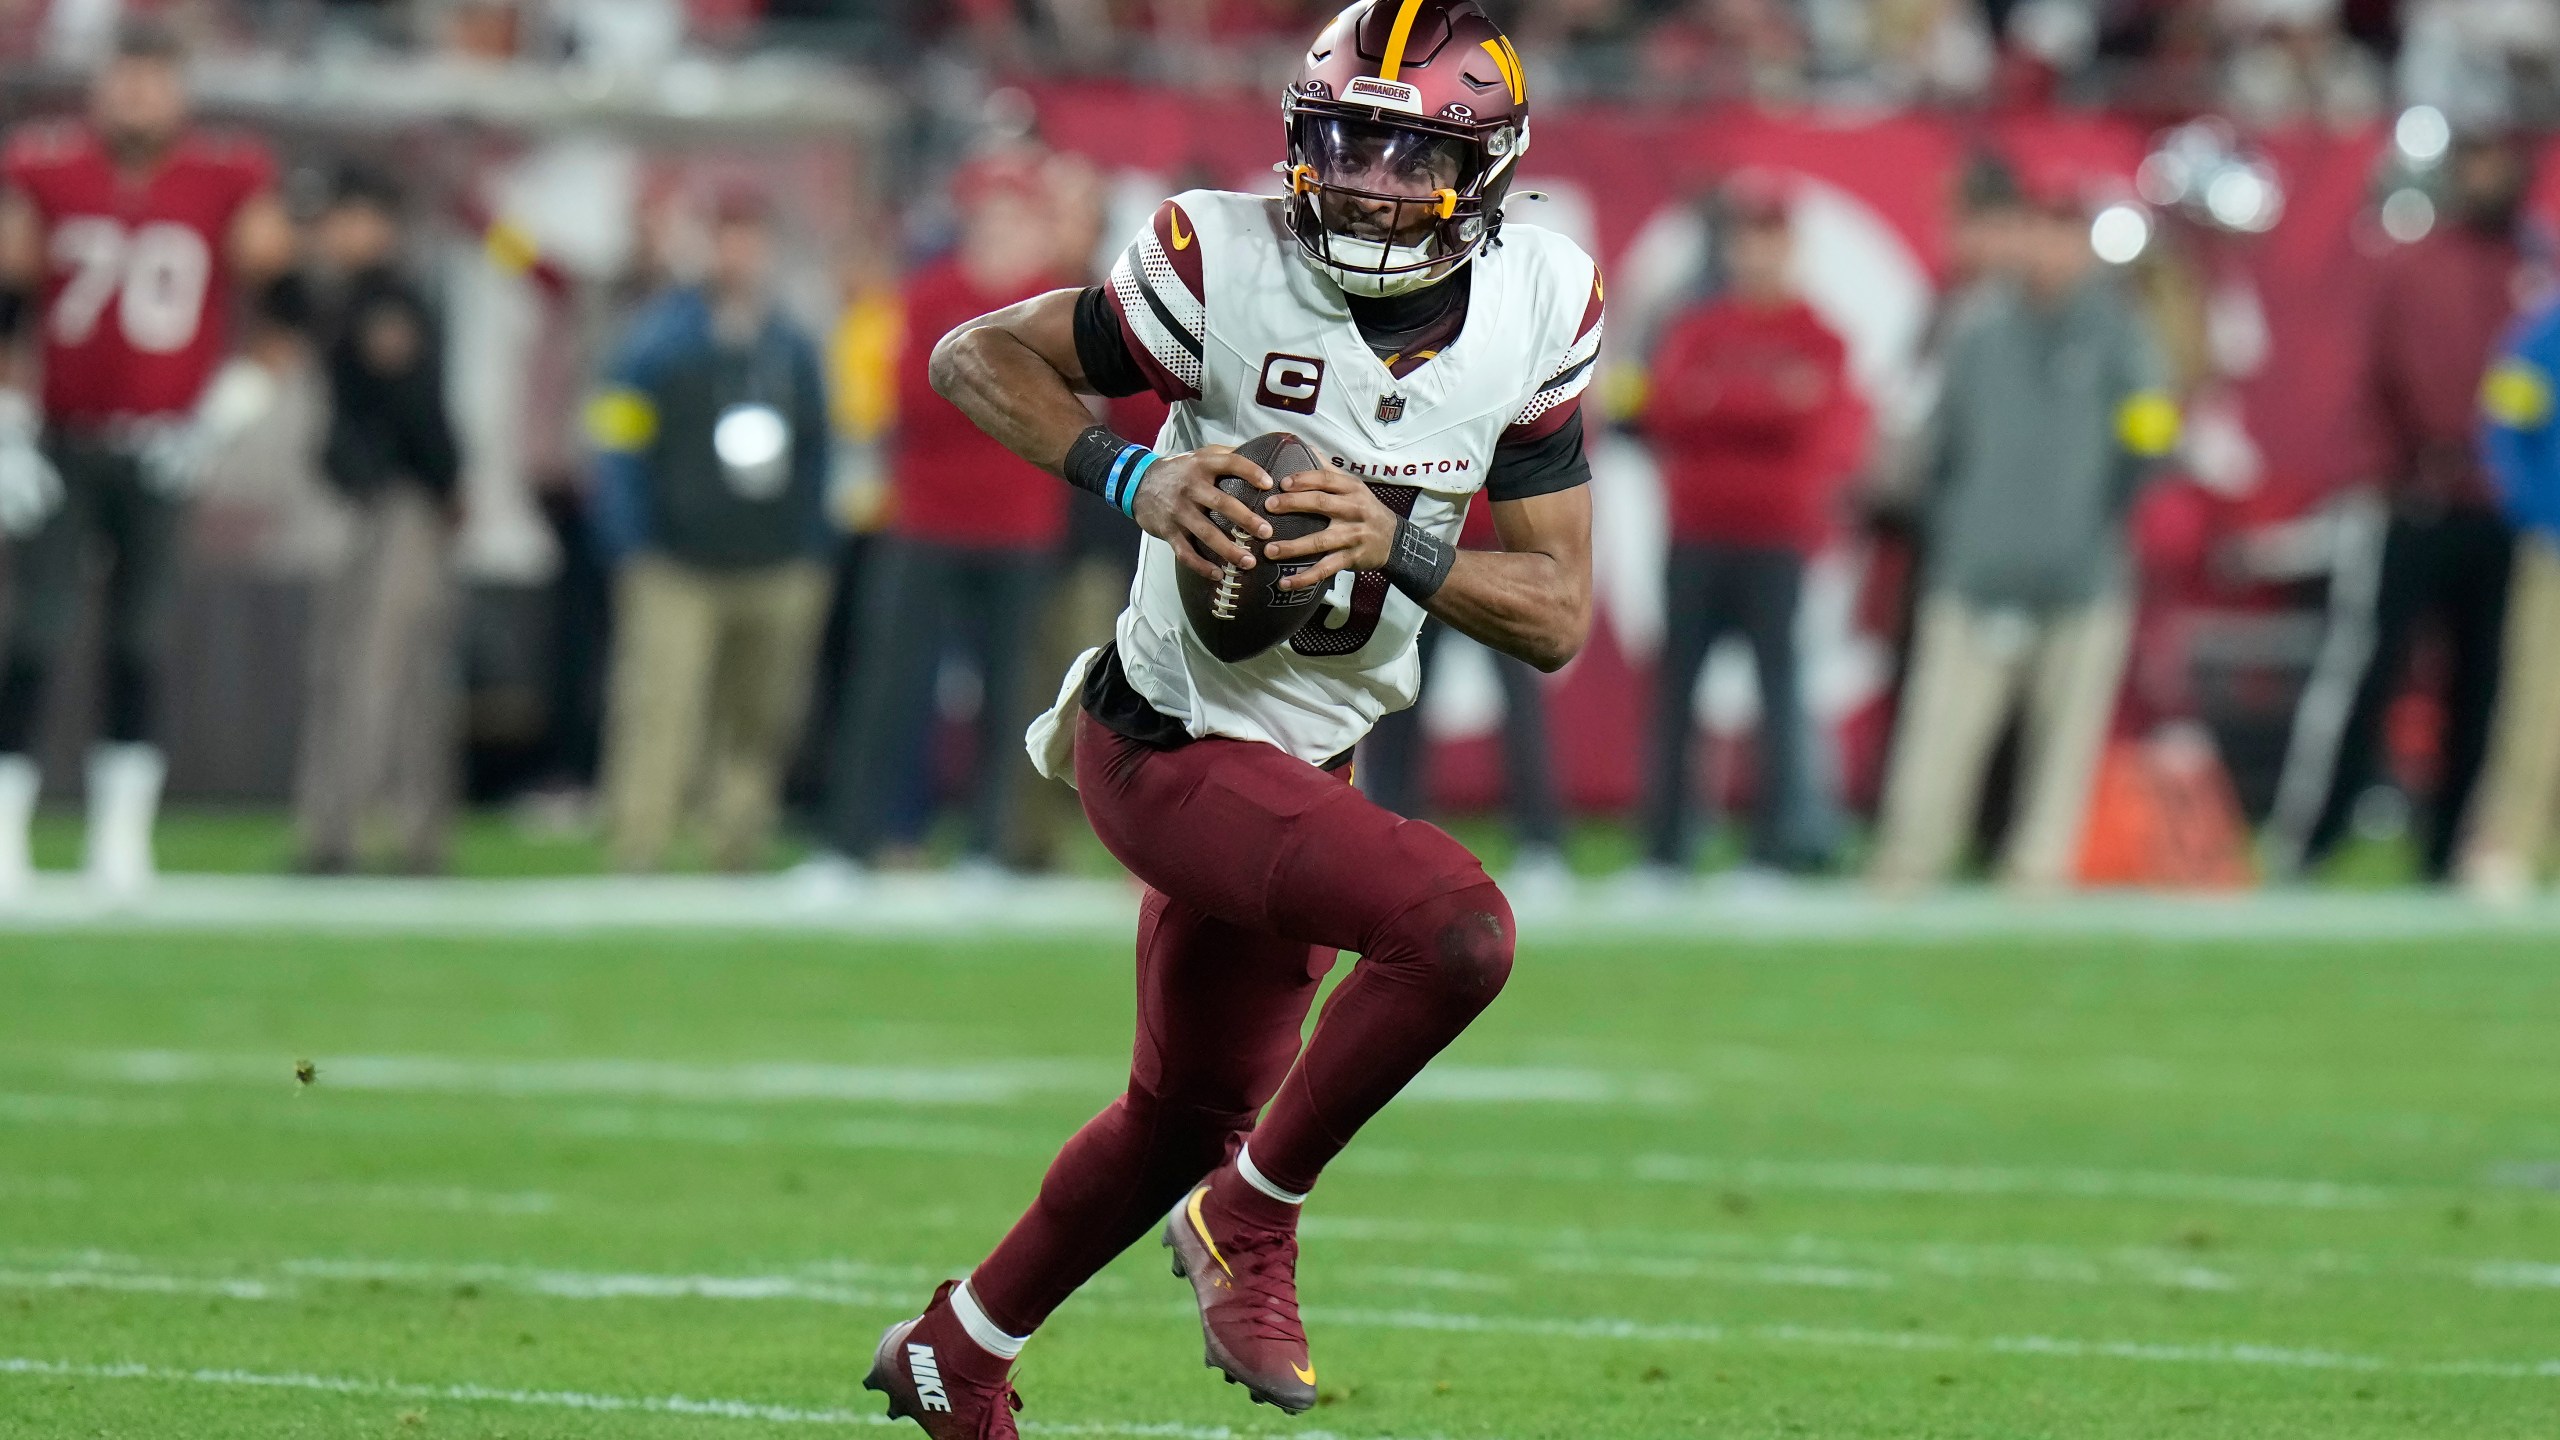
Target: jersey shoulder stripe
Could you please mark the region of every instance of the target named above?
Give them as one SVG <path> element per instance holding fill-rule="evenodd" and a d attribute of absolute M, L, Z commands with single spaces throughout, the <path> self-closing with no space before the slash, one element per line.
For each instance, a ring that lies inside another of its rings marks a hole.
<path fill-rule="evenodd" d="M 1109 276 L 1109 296 L 1132 352 L 1158 394 L 1169 400 L 1196 398 L 1201 390 L 1206 323 L 1204 243 L 1198 227 L 1177 198 L 1159 205 L 1147 225 L 1122 253 Z"/>
<path fill-rule="evenodd" d="M 1552 432 L 1563 425 L 1591 380 L 1605 330 L 1602 280 L 1596 264 L 1569 241 L 1544 231 L 1534 231 L 1545 267 L 1573 287 L 1556 296 L 1574 308 L 1557 312 L 1559 322 L 1550 335 L 1570 336 L 1540 369 L 1538 382 L 1513 418 L 1509 439 L 1535 439 Z M 1564 313 L 1576 316 L 1569 322 L 1561 320 Z"/>

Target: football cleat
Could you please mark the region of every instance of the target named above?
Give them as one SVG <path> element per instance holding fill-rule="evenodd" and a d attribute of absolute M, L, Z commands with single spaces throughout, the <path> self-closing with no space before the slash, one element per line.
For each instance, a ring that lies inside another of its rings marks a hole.
<path fill-rule="evenodd" d="M 1204 1328 L 1206 1364 L 1248 1390 L 1254 1400 L 1294 1414 L 1309 1410 L 1317 1401 L 1316 1378 L 1295 1296 L 1295 1209 L 1252 1192 L 1229 1165 L 1192 1189 L 1168 1217 L 1163 1234 L 1175 1275 L 1190 1280 Z"/>
<path fill-rule="evenodd" d="M 984 1350 L 966 1335 L 947 1300 L 957 1281 L 945 1281 L 921 1317 L 892 1325 L 883 1335 L 863 1387 L 886 1395 L 890 1419 L 913 1419 L 934 1440 L 1019 1440 L 1013 1416 L 1022 1403 L 1008 1382 L 1009 1362 Z"/>

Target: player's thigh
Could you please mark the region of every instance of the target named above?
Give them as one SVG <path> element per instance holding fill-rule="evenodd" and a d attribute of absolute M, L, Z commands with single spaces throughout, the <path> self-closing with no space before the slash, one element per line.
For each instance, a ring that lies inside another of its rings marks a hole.
<path fill-rule="evenodd" d="M 1276 1093 L 1299 1049 L 1303 1023 L 1332 952 L 1223 920 L 1152 889 L 1142 904 L 1137 957 L 1138 1019 L 1131 1074 L 1132 1087 L 1166 1100 L 1210 1112 L 1249 1117 Z"/>
<path fill-rule="evenodd" d="M 1148 885 L 1229 923 L 1315 945 L 1360 951 L 1393 918 L 1423 900 L 1484 881 L 1484 873 L 1473 855 L 1437 827 L 1398 816 L 1357 791 L 1344 778 L 1296 759 L 1267 744 L 1208 738 L 1167 752 L 1136 749 L 1088 721 L 1079 739 L 1079 778 L 1097 834 Z M 1084 753 L 1096 742 L 1111 758 Z"/>

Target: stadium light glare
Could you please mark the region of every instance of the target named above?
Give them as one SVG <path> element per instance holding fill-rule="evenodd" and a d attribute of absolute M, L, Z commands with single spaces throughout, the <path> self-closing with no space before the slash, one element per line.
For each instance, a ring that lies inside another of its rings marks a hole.
<path fill-rule="evenodd" d="M 2403 188 L 2392 193 L 2381 205 L 2380 220 L 2385 233 L 2396 242 L 2410 244 L 2424 238 L 2434 227 L 2436 216 L 2435 206 L 2426 192 L 2413 188 Z"/>
<path fill-rule="evenodd" d="M 2208 211 L 2218 223 L 2232 230 L 2255 233 L 2271 228 L 2279 205 L 2277 188 L 2254 168 L 2236 167 L 2225 170 L 2214 178 L 2206 191 L 2205 202 Z"/>
<path fill-rule="evenodd" d="M 2091 231 L 2092 248 L 2101 260 L 2114 265 L 2128 264 L 2141 255 L 2151 239 L 2151 223 L 2138 206 L 2120 203 L 2106 207 L 2093 220 Z"/>
<path fill-rule="evenodd" d="M 2445 115 L 2433 105 L 2416 105 L 2403 112 L 2397 120 L 2394 131 L 2395 145 L 2406 158 L 2421 166 L 2433 164 L 2444 156 L 2450 146 L 2451 128 Z"/>

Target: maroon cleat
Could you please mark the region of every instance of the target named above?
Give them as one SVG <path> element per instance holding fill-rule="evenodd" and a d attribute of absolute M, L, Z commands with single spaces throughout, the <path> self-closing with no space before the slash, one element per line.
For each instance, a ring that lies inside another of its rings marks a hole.
<path fill-rule="evenodd" d="M 922 1316 L 893 1325 L 883 1334 L 864 1388 L 886 1394 L 890 1419 L 912 1419 L 934 1440 L 1019 1440 L 1013 1414 L 1022 1404 L 1008 1382 L 1009 1362 L 984 1350 L 968 1337 L 950 1308 L 947 1297 L 958 1282 L 945 1281 Z"/>
<path fill-rule="evenodd" d="M 1317 1401 L 1316 1379 L 1295 1295 L 1296 1208 L 1251 1190 L 1230 1164 L 1193 1189 L 1167 1218 L 1162 1241 L 1172 1253 L 1173 1274 L 1190 1279 L 1202 1318 L 1207 1364 L 1249 1391 L 1253 1399 L 1293 1414 L 1309 1410 Z"/>

